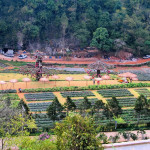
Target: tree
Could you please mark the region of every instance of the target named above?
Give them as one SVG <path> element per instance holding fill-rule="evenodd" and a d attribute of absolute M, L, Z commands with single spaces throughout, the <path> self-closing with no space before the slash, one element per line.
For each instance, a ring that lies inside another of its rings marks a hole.
<path fill-rule="evenodd" d="M 75 104 L 69 96 L 67 96 L 66 103 L 65 102 L 64 106 L 67 110 L 67 114 L 68 116 L 68 111 L 74 111 L 76 109 L 76 105 Z"/>
<path fill-rule="evenodd" d="M 29 114 L 29 108 L 25 102 L 24 103 L 23 99 L 21 99 L 18 105 L 18 108 L 21 109 L 25 110 L 25 113 L 28 114 Z"/>
<path fill-rule="evenodd" d="M 66 30 L 68 26 L 68 19 L 66 13 L 63 13 L 61 17 L 61 21 L 62 31 L 62 47 L 64 50 L 65 46 L 65 40 Z"/>
<path fill-rule="evenodd" d="M 31 129 L 36 128 L 36 126 L 32 118 L 24 113 L 21 109 L 17 108 L 12 108 L 11 105 L 8 105 L 7 101 L 2 99 L 2 97 L 1 96 L 0 103 L 0 135 L 2 138 L 2 149 L 3 149 L 6 142 L 8 143 L 12 137 L 16 137 L 20 136 L 29 135 L 29 134 L 28 130 Z M 7 97 L 6 98 L 7 100 Z"/>
<path fill-rule="evenodd" d="M 113 115 L 109 108 L 108 104 L 107 104 L 104 106 L 103 113 L 106 117 L 108 119 L 111 121 L 111 119 L 113 116 Z"/>
<path fill-rule="evenodd" d="M 122 113 L 122 110 L 120 106 L 119 107 L 119 103 L 116 98 L 116 97 L 113 96 L 112 98 L 108 103 L 110 110 L 112 113 L 114 115 L 118 117 L 118 115 Z"/>
<path fill-rule="evenodd" d="M 31 77 L 37 79 L 35 80 L 39 81 L 43 74 L 44 75 L 47 77 L 51 76 L 49 75 L 57 74 L 58 71 L 49 69 L 50 68 L 44 67 L 42 66 L 42 62 L 43 58 L 41 53 L 37 52 L 35 56 L 36 60 L 35 65 L 33 65 L 27 66 L 29 65 L 22 66 L 19 68 L 19 72 L 24 75 L 31 75 Z"/>
<path fill-rule="evenodd" d="M 148 112 L 149 114 L 149 107 L 148 109 L 149 105 L 148 102 L 145 96 L 141 94 L 137 99 L 135 103 L 134 109 L 137 115 L 137 124 L 139 124 L 139 122 L 141 114 L 143 114 L 147 115 Z"/>
<path fill-rule="evenodd" d="M 84 112 L 84 114 L 86 110 L 91 108 L 91 102 L 89 102 L 87 97 L 85 95 L 84 100 L 80 105 L 79 107 L 81 114 L 83 110 Z"/>
<path fill-rule="evenodd" d="M 86 117 L 84 118 L 80 115 L 75 115 L 71 117 L 70 116 L 66 117 L 61 123 L 56 123 L 56 127 L 55 127 L 54 131 L 57 137 L 57 149 L 60 150 L 83 150 L 87 149 L 94 150 L 103 150 L 103 148 L 98 140 L 97 141 L 96 135 L 96 131 L 95 131 L 93 119 Z"/>
<path fill-rule="evenodd" d="M 97 47 L 99 50 L 108 52 L 108 50 L 109 52 L 112 46 L 112 41 L 109 37 L 109 35 L 107 29 L 105 28 L 99 27 L 101 28 L 97 28 L 95 32 L 93 33 L 93 37 L 90 45 L 94 47 Z"/>
<path fill-rule="evenodd" d="M 60 116 L 63 109 L 62 105 L 60 104 L 56 96 L 55 98 L 52 103 L 52 105 L 51 103 L 47 109 L 47 115 L 48 115 L 50 119 L 54 121 L 60 119 Z"/>
<path fill-rule="evenodd" d="M 104 108 L 104 104 L 102 100 L 97 100 L 95 103 L 94 108 L 97 109 L 98 112 L 101 111 L 99 110 Z"/>

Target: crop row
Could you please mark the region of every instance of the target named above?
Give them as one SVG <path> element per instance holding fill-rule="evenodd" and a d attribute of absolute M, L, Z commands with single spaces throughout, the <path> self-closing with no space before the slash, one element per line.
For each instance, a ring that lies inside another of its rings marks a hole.
<path fill-rule="evenodd" d="M 64 97 L 68 97 L 66 96 L 73 97 L 79 97 L 92 96 L 96 96 L 90 91 L 73 91 L 71 92 L 61 92 L 61 95 Z"/>
<path fill-rule="evenodd" d="M 75 99 L 73 100 L 72 100 L 75 104 L 77 107 L 78 109 L 79 107 L 82 103 L 83 103 L 84 99 Z M 97 100 L 98 102 L 98 99 L 96 98 L 92 98 L 87 100 L 92 103 L 90 104 L 93 105 L 94 105 Z"/>
<path fill-rule="evenodd" d="M 117 89 L 113 90 L 102 90 L 96 91 L 104 97 L 110 97 L 114 96 L 119 97 L 124 97 L 133 96 L 133 94 L 129 93 L 131 92 L 126 89 Z"/>
<path fill-rule="evenodd" d="M 30 103 L 28 104 L 30 111 L 34 112 L 39 111 L 46 111 L 48 107 L 51 103 L 52 102 L 45 102 L 41 103 Z"/>
<path fill-rule="evenodd" d="M 138 118 L 137 115 L 133 109 L 129 109 L 131 110 L 123 110 L 123 114 L 120 116 L 128 123 L 132 123 L 130 122 L 134 123 L 132 122 L 137 122 Z M 142 123 L 146 123 L 150 122 L 150 116 L 146 115 L 141 115 L 139 121 Z"/>
<path fill-rule="evenodd" d="M 55 97 L 55 95 L 51 92 L 47 93 L 39 93 L 33 94 L 35 93 L 31 94 L 25 94 L 25 99 L 26 97 L 27 101 L 32 101 L 45 100 L 53 100 Z"/>
<path fill-rule="evenodd" d="M 14 89 L 10 89 L 6 90 L 0 90 L 0 93 L 16 93 L 18 92 Z"/>
<path fill-rule="evenodd" d="M 134 90 L 140 94 L 144 94 L 142 95 L 146 96 L 150 97 L 150 91 L 148 89 L 142 88 L 144 89 L 136 89 Z"/>
<path fill-rule="evenodd" d="M 123 107 L 131 107 L 135 105 L 136 98 L 132 97 L 128 97 L 130 98 L 117 98 L 118 101 L 120 106 Z M 107 103 L 108 102 L 112 99 L 107 99 Z"/>

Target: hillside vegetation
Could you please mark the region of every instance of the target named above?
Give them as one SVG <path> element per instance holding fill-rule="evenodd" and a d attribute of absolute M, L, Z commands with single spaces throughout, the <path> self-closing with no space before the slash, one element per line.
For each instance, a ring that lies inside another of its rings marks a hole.
<path fill-rule="evenodd" d="M 134 53 L 137 55 L 146 54 L 150 51 L 150 37 L 149 33 L 150 27 L 150 0 L 12 0 L 0 0 L 0 47 L 2 48 L 6 46 L 15 48 L 20 47 L 27 49 L 47 49 L 48 47 L 51 52 L 54 48 L 78 47 L 83 48 L 89 46 L 94 46 L 103 52 L 118 51 L 121 49 L 128 50 L 134 49 Z"/>

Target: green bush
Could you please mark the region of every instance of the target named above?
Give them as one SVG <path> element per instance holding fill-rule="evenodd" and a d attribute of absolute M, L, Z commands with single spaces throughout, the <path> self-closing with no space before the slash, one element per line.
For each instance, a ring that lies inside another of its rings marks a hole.
<path fill-rule="evenodd" d="M 79 115 L 75 115 L 71 117 L 71 116 L 66 117 L 61 123 L 56 123 L 56 127 L 55 127 L 54 131 L 57 136 L 57 146 L 58 150 L 103 150 L 103 148 L 102 146 L 96 137 L 96 131 L 95 133 L 94 123 L 92 118 L 84 117 L 83 119 L 83 117 Z"/>
<path fill-rule="evenodd" d="M 43 140 L 32 139 L 29 137 L 25 137 L 27 138 L 22 138 L 24 139 L 20 142 L 19 149 L 26 150 L 56 150 L 56 145 L 54 141 L 53 143 L 53 141 L 49 139 L 42 141 Z"/>

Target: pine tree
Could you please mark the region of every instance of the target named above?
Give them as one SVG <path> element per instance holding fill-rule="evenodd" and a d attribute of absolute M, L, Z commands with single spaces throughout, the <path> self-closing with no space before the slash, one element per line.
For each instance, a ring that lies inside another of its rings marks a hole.
<path fill-rule="evenodd" d="M 51 103 L 47 109 L 47 114 L 51 120 L 55 121 L 56 120 L 60 119 L 60 117 L 59 117 L 61 114 L 63 110 L 63 108 L 61 104 L 59 102 L 57 98 L 56 96 L 55 98 L 52 103 L 52 105 Z"/>
<path fill-rule="evenodd" d="M 114 95 L 112 98 L 108 103 L 110 110 L 117 118 L 118 116 L 118 115 L 122 113 L 122 110 L 120 106 L 118 101 Z"/>
<path fill-rule="evenodd" d="M 76 105 L 75 104 L 69 96 L 67 96 L 66 103 L 65 102 L 64 106 L 67 110 L 67 116 L 69 111 L 74 111 L 76 109 Z"/>
<path fill-rule="evenodd" d="M 139 124 L 139 122 L 141 114 L 147 115 L 149 112 L 149 107 L 148 109 L 149 105 L 148 102 L 145 96 L 144 95 L 140 95 L 137 99 L 135 103 L 135 105 L 134 109 L 137 115 L 137 124 Z"/>

